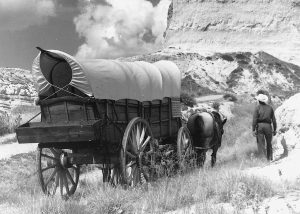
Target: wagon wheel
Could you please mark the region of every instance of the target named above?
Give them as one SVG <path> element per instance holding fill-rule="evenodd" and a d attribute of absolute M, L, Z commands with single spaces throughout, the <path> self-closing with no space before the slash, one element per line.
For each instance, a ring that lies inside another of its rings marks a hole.
<path fill-rule="evenodd" d="M 145 120 L 141 118 L 133 118 L 130 122 L 126 128 L 123 138 L 122 143 L 122 147 L 120 157 L 121 162 L 120 169 L 121 167 L 122 182 L 126 185 L 133 186 L 147 182 L 153 180 L 154 164 L 155 157 L 154 150 L 154 140 L 152 132 L 149 123 Z"/>
<path fill-rule="evenodd" d="M 69 151 L 60 149 L 53 148 L 38 148 L 37 161 L 37 168 L 39 181 L 43 192 L 48 195 L 55 195 L 59 186 L 61 196 L 66 197 L 71 196 L 75 191 L 77 187 L 79 179 L 79 173 L 80 171 L 79 166 L 75 165 L 68 164 L 66 161 L 66 156 Z"/>
<path fill-rule="evenodd" d="M 187 127 L 184 126 L 179 129 L 177 137 L 177 154 L 178 158 L 179 166 L 181 170 L 185 170 L 185 169 L 193 166 L 195 161 L 195 154 L 194 150 L 191 136 L 189 131 Z"/>

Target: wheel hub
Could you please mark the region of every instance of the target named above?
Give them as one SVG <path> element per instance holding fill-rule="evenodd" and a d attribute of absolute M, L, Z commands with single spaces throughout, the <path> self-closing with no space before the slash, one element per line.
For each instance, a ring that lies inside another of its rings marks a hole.
<path fill-rule="evenodd" d="M 137 164 L 138 167 L 142 166 L 142 159 L 144 155 L 143 151 L 142 153 L 141 151 L 137 158 L 137 162 L 136 160 Z"/>
<path fill-rule="evenodd" d="M 66 154 L 65 153 L 61 153 L 63 154 L 60 154 L 60 165 L 64 168 L 68 168 L 69 163 L 68 165 L 68 159 Z"/>

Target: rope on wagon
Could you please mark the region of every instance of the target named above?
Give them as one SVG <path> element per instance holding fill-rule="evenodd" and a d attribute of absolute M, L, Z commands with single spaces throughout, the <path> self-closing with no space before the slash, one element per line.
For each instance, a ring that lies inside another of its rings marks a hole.
<path fill-rule="evenodd" d="M 31 121 L 39 115 L 42 113 L 40 112 L 38 113 L 26 122 L 25 124 L 29 123 Z"/>
<path fill-rule="evenodd" d="M 67 85 L 62 88 L 59 87 L 54 85 L 53 86 L 59 89 L 59 92 L 61 90 L 70 94 L 76 96 L 80 98 L 84 98 L 83 99 L 85 98 L 81 96 L 77 94 L 76 94 L 64 89 L 65 87 L 69 86 L 69 84 Z"/>
<path fill-rule="evenodd" d="M 85 98 L 77 94 L 71 92 L 67 90 L 64 89 L 68 86 L 70 85 L 68 84 L 66 85 L 62 88 L 59 87 L 52 84 L 50 85 L 58 89 L 59 90 L 55 92 L 46 97 L 47 98 L 45 98 L 41 100 L 46 100 L 48 99 L 57 93 L 61 91 L 63 91 L 75 96 L 80 97 L 78 98 L 83 98 L 83 99 Z"/>

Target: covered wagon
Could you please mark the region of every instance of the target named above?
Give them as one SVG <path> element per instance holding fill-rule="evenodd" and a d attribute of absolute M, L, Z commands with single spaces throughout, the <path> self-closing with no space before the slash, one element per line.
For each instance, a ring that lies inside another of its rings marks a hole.
<path fill-rule="evenodd" d="M 47 194 L 55 194 L 59 188 L 61 195 L 72 195 L 76 190 L 79 178 L 80 166 L 84 164 L 97 164 L 102 168 L 104 181 L 111 181 L 125 185 L 135 185 L 139 183 L 151 181 L 155 163 L 155 149 L 158 145 L 171 144 L 176 145 L 177 149 L 178 159 L 183 159 L 186 154 L 192 150 L 192 142 L 188 129 L 182 125 L 180 96 L 181 84 L 181 74 L 178 68 L 172 61 L 160 61 L 153 63 L 149 63 L 141 61 L 131 62 L 124 62 L 116 60 L 105 60 L 101 59 L 83 60 L 76 59 L 61 51 L 39 49 L 40 53 L 34 60 L 32 69 L 38 89 L 39 100 L 37 102 L 41 111 L 41 121 L 25 123 L 16 129 L 17 136 L 19 143 L 38 143 L 37 159 L 39 180 L 43 191 Z"/>

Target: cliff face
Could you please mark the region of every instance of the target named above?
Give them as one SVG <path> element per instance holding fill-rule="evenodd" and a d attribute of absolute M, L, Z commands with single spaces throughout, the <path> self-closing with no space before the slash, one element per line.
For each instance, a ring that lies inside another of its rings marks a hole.
<path fill-rule="evenodd" d="M 153 62 L 160 60 L 171 60 L 177 64 L 182 73 L 182 90 L 185 91 L 193 92 L 197 95 L 201 95 L 210 94 L 215 92 L 219 93 L 223 93 L 227 92 L 239 94 L 248 94 L 254 96 L 259 89 L 268 90 L 271 96 L 284 100 L 288 96 L 297 92 L 300 86 L 300 66 L 285 62 L 265 52 L 259 52 L 255 53 L 247 52 L 215 53 L 211 55 L 204 56 L 198 53 L 185 51 L 181 49 L 177 49 L 173 47 L 170 47 L 158 52 L 124 59 L 127 61 L 144 60 L 144 61 Z"/>
<path fill-rule="evenodd" d="M 183 49 L 200 53 L 225 52 L 248 51 L 252 52 L 265 51 L 283 60 L 300 65 L 300 0 L 173 0 L 172 11 L 172 15 L 169 15 L 169 25 L 166 34 L 166 46 L 171 45 Z"/>
<path fill-rule="evenodd" d="M 17 105 L 33 105 L 34 99 L 37 95 L 32 78 L 31 72 L 23 69 L 15 68 L 0 68 L 0 111 L 6 111 Z"/>

